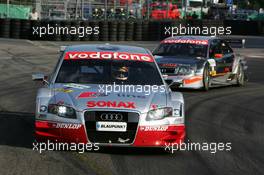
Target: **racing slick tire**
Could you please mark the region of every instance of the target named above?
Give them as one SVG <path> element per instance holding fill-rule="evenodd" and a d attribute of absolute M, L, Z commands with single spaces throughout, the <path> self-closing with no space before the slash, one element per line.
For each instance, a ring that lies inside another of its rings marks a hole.
<path fill-rule="evenodd" d="M 210 74 L 208 66 L 206 65 L 204 69 L 203 76 L 203 89 L 204 91 L 208 91 L 210 88 Z"/>
<path fill-rule="evenodd" d="M 236 78 L 237 86 L 239 86 L 240 87 L 245 85 L 245 73 L 243 69 L 243 66 L 240 64 L 239 63 L 238 72 Z"/>

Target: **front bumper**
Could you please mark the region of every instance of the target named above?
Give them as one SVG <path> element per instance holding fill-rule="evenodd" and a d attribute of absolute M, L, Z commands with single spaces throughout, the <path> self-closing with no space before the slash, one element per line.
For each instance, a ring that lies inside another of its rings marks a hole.
<path fill-rule="evenodd" d="M 115 144 L 109 143 L 104 143 L 101 145 L 112 146 L 121 146 L 144 147 L 164 147 L 169 144 L 178 144 L 184 142 L 185 136 L 185 125 L 164 125 L 160 126 L 138 126 L 134 141 L 130 144 L 122 143 Z M 54 121 L 35 120 L 35 134 L 36 140 L 40 142 L 44 142 L 48 140 L 56 142 L 69 143 L 90 143 L 88 139 L 89 137 L 87 133 L 85 125 L 76 123 L 75 124 L 52 122 Z M 100 145 L 100 143 L 97 144 Z"/>

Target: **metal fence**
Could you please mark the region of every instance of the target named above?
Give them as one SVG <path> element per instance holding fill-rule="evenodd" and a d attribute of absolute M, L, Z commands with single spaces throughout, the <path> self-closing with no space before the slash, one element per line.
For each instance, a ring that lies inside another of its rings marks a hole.
<path fill-rule="evenodd" d="M 152 19 L 156 20 L 169 19 L 175 20 L 182 19 L 224 19 L 247 20 L 252 19 L 255 14 L 259 19 L 259 14 L 256 13 L 253 15 L 245 13 L 241 14 L 233 11 L 228 5 L 224 4 L 217 6 L 210 4 L 211 0 L 195 0 L 196 3 L 188 3 L 192 0 L 0 0 L 0 3 L 5 4 L 11 4 L 23 6 L 27 6 L 31 9 L 35 8 L 38 14 L 40 19 L 70 20 L 75 19 L 81 20 L 100 19 Z M 7 8 L 6 13 L 10 13 Z M 7 14 L 4 16 L 11 16 Z"/>

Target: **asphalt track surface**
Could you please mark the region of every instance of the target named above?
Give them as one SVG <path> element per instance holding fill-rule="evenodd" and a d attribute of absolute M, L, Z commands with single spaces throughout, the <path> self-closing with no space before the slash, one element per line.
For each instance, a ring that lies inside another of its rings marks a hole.
<path fill-rule="evenodd" d="M 74 152 L 61 152 L 53 151 L 41 153 L 32 150 L 34 123 L 34 110 L 36 90 L 41 85 L 31 81 L 31 73 L 36 72 L 42 72 L 49 73 L 54 66 L 58 55 L 58 46 L 63 43 L 22 41 L 16 40 L 0 40 L 0 112 L 0 147 L 0 174 L 6 175 L 21 174 L 33 175 L 37 174 L 41 175 L 54 174 L 58 175 L 91 174 L 116 174 L 120 175 L 141 174 L 171 174 L 190 175 L 237 174 L 241 175 L 264 174 L 264 76 L 264 48 L 237 49 L 246 56 L 249 68 L 249 81 L 245 87 L 236 87 L 232 86 L 212 89 L 208 92 L 181 90 L 184 95 L 186 106 L 186 122 L 188 139 L 192 142 L 225 142 L 232 142 L 232 151 L 219 151 L 214 154 L 207 151 L 180 151 L 173 154 L 169 154 L 155 149 L 114 149 L 104 149 L 98 152 L 88 152 L 81 154 Z M 151 42 L 132 43 L 127 44 L 144 46 L 152 50 L 156 43 Z"/>

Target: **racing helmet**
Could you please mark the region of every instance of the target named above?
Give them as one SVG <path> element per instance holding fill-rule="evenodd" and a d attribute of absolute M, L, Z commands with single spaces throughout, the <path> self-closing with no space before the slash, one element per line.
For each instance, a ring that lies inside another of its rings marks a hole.
<path fill-rule="evenodd" d="M 119 80 L 124 81 L 128 79 L 128 75 L 129 71 L 128 67 L 124 66 L 120 66 L 122 67 L 114 67 L 113 70 L 113 77 L 117 80 Z"/>

